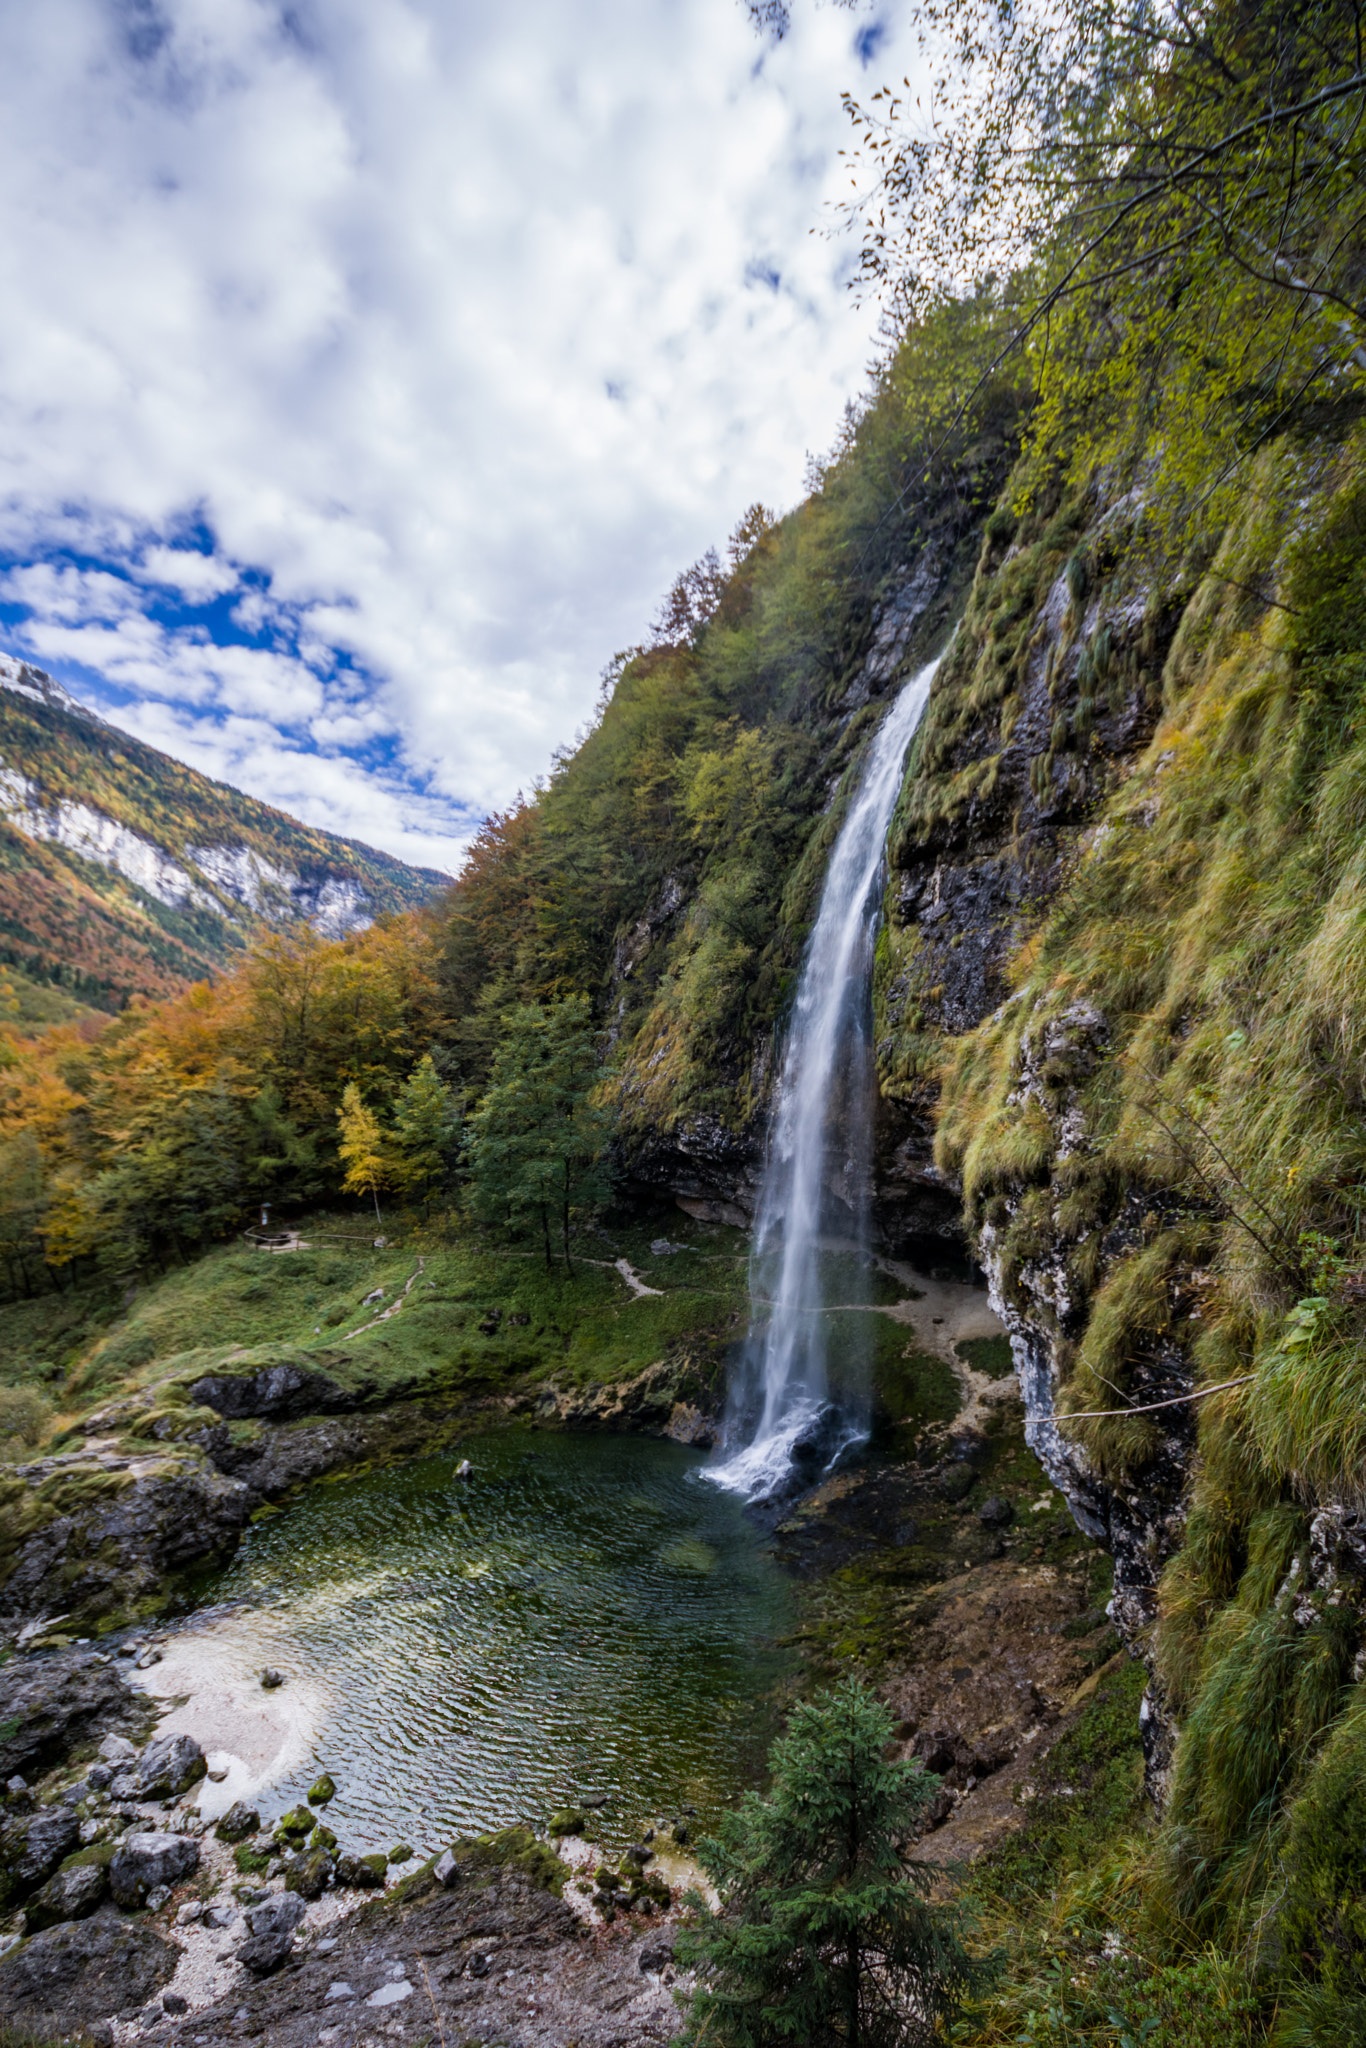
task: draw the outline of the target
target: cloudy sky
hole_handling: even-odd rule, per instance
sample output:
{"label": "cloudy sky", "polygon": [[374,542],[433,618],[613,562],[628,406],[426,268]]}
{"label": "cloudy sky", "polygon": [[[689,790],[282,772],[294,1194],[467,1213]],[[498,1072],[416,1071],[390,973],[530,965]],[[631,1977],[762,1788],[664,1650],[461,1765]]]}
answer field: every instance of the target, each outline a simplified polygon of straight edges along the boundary
{"label": "cloudy sky", "polygon": [[871,357],[876,315],[846,291],[854,247],[820,231],[846,181],[841,87],[866,93],[912,64],[907,29],[875,0],[851,10],[803,0],[784,39],[758,34],[739,0],[292,0],[0,0],[0,644],[43,665],[107,717],[180,758],[307,819],[424,863],[452,869],[478,818],[532,783],[589,715],[611,653],[640,639],[669,582],[757,498],[780,510],[800,498],[807,452],[827,449]]}

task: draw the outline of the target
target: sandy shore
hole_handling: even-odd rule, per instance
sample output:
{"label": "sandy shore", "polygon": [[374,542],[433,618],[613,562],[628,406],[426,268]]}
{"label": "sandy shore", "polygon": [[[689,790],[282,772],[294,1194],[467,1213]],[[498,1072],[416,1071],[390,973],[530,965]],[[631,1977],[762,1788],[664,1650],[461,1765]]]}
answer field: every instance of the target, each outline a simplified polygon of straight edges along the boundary
{"label": "sandy shore", "polygon": [[325,1688],[316,1678],[278,1662],[286,1683],[274,1690],[262,1689],[259,1639],[244,1629],[235,1614],[206,1617],[158,1640],[162,1660],[147,1671],[133,1674],[133,1682],[151,1697],[168,1702],[157,1734],[186,1733],[198,1741],[206,1755],[212,1779],[201,1787],[196,1805],[207,1819],[215,1819],[238,1799],[253,1798],[307,1763],[330,1702]]}

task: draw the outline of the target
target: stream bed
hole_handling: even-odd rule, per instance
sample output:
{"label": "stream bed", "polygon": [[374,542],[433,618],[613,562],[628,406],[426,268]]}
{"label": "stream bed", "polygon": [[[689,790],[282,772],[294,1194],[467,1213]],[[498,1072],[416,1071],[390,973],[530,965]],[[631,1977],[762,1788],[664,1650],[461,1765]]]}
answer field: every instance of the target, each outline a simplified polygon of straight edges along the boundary
{"label": "stream bed", "polygon": [[[268,1820],[298,1800],[325,1766],[339,1788],[326,1816],[344,1848],[373,1849],[404,1838],[422,1855],[457,1835],[528,1819],[535,1825],[580,1795],[607,1793],[602,1835],[624,1841],[655,1817],[697,1809],[689,1828],[703,1831],[760,1775],[791,1653],[779,1641],[795,1622],[792,1590],[736,1498],[697,1480],[700,1454],[677,1445],[634,1438],[554,1435],[509,1428],[465,1441],[456,1453],[319,1485],[251,1529],[231,1565],[205,1590],[209,1607],[170,1636],[148,1686],[176,1704],[162,1725],[195,1733],[226,1780],[210,1789],[215,1809],[246,1792]],[[279,1692],[262,1692],[258,1673],[270,1665],[285,1675]],[[475,1467],[472,1480],[455,1477],[462,1456]]]}

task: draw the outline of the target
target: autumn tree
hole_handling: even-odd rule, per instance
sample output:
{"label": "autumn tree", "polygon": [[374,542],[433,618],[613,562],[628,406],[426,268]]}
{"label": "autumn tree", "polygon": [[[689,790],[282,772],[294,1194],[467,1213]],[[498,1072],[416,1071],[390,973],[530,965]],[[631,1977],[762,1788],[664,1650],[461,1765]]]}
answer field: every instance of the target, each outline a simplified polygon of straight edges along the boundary
{"label": "autumn tree", "polygon": [[1159,448],[1168,499],[1208,498],[1263,442],[1308,411],[1358,406],[1366,386],[1366,290],[1361,195],[1366,186],[1366,79],[1362,21],[1353,0],[1330,0],[1311,8],[1204,0],[1175,9],[1105,0],[917,0],[927,83],[846,103],[858,134],[847,217],[861,235],[863,284],[885,295],[897,324],[996,280],[996,317],[979,374],[1023,350],[1039,389],[1033,432],[1040,447],[1069,446],[1078,475],[1101,455]]}
{"label": "autumn tree", "polygon": [[371,1194],[378,1223],[383,1224],[377,1195],[380,1188],[389,1184],[390,1169],[379,1119],[364,1102],[356,1083],[347,1083],[336,1115],[339,1128],[338,1152],[343,1165],[343,1188],[347,1193]]}

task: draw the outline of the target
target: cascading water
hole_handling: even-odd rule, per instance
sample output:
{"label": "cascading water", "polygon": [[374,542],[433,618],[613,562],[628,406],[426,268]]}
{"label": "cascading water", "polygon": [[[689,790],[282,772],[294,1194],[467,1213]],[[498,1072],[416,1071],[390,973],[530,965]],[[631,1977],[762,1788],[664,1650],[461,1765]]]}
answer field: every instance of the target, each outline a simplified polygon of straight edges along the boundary
{"label": "cascading water", "polygon": [[843,1388],[838,1404],[830,1400],[822,1252],[833,1245],[862,1254],[866,1248],[872,1126],[871,972],[880,907],[885,838],[902,780],[904,756],[926,705],[936,663],[931,662],[905,686],[878,731],[857,793],[834,846],[803,967],[777,1092],[775,1117],[758,1208],[750,1273],[751,1323],[742,1368],[732,1394],[719,1457],[705,1476],[756,1501],[782,1488],[795,1463],[819,1470],[867,1434],[867,1389]]}

